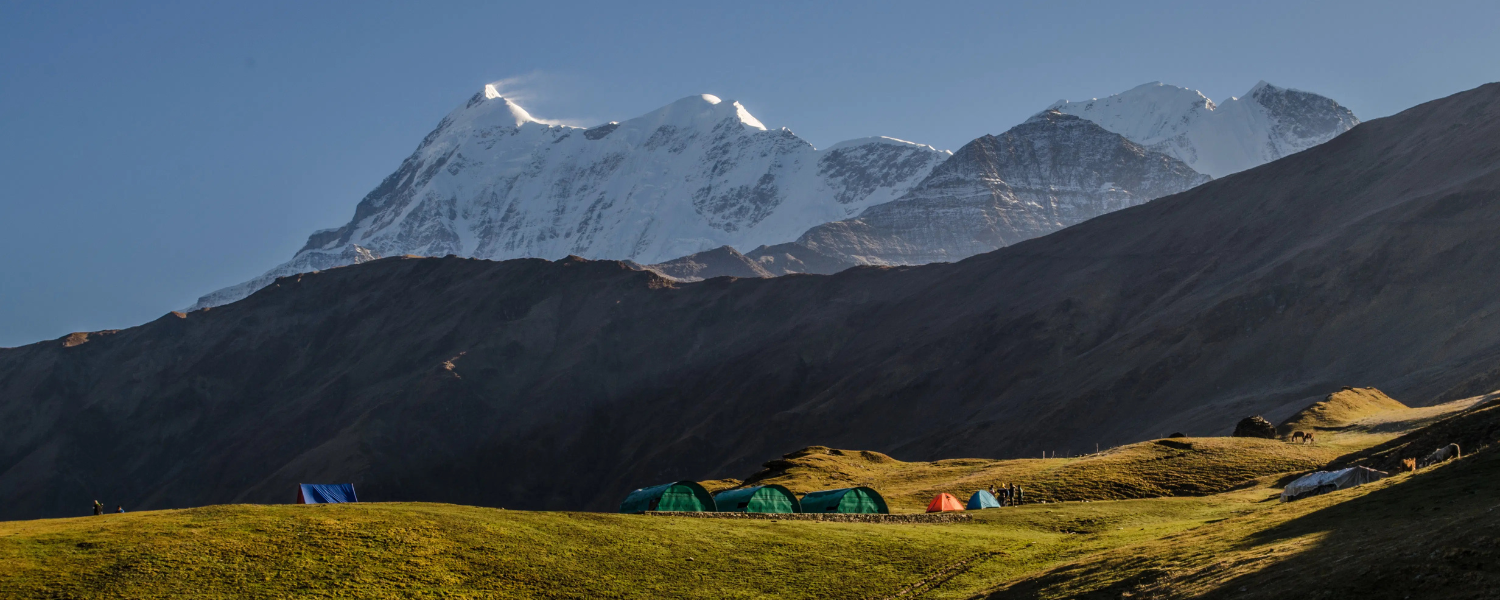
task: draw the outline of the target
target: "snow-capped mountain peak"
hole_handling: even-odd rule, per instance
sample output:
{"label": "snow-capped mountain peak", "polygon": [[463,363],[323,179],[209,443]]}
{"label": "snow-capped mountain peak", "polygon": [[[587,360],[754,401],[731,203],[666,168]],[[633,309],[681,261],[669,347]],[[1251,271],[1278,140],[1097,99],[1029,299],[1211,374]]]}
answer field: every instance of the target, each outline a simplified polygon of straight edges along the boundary
{"label": "snow-capped mountain peak", "polygon": [[736,123],[750,130],[767,131],[766,127],[739,103],[734,101],[724,101],[714,95],[702,94],[683,98],[656,110],[620,124],[626,129],[638,132],[648,138],[658,132],[686,130],[709,131],[726,122]]}
{"label": "snow-capped mountain peak", "polygon": [[486,85],[484,89],[472,96],[468,102],[448,115],[447,119],[457,124],[466,125],[482,123],[498,125],[505,124],[515,127],[534,122],[547,124],[533,117],[530,113],[510,99],[500,94],[493,85]]}
{"label": "snow-capped mountain peak", "polygon": [[1198,171],[1218,178],[1318,145],[1355,126],[1359,121],[1350,111],[1324,96],[1276,86],[1261,80],[1242,97],[1233,97],[1216,104],[1198,91],[1156,82],[1141,85],[1116,95],[1082,101],[1060,101],[1047,108],[1088,119],[1143,146],[1178,158]]}
{"label": "snow-capped mountain peak", "polygon": [[292,260],[249,282],[203,297],[197,307],[229,303],[274,281],[277,276],[403,254],[501,259],[529,257],[560,258],[571,254],[598,259],[627,259],[651,264],[727,245],[749,248],[791,240],[814,225],[848,218],[869,206],[900,197],[952,153],[890,138],[866,138],[819,150],[786,129],[769,129],[738,103],[706,94],[686,97],[638,117],[586,129],[549,123],[534,117],[491,85],[486,86],[444,118],[400,167],[357,204],[352,220],[340,228],[316,232]]}

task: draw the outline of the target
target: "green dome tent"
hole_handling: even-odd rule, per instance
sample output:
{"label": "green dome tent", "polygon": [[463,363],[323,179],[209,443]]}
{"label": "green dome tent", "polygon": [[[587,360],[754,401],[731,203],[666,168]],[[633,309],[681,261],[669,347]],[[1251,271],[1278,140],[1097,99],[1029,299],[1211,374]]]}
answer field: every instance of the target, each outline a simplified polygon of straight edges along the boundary
{"label": "green dome tent", "polygon": [[680,481],[636,490],[630,493],[620,506],[620,513],[638,513],[652,511],[709,512],[717,511],[713,497],[698,483],[691,481]]}
{"label": "green dome tent", "polygon": [[794,494],[784,486],[773,484],[724,491],[714,496],[714,501],[720,511],[727,512],[771,513],[802,513],[800,504]]}
{"label": "green dome tent", "polygon": [[801,501],[803,513],[845,513],[888,514],[889,510],[885,501],[878,492],[868,487],[860,487],[812,492],[804,496]]}

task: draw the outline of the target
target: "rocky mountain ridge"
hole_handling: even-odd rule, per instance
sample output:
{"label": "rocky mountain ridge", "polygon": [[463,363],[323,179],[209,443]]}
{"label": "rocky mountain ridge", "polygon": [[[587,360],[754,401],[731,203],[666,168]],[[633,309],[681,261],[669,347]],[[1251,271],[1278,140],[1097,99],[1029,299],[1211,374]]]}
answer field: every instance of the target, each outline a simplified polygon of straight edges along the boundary
{"label": "rocky mountain ridge", "polygon": [[964,146],[907,194],[895,200],[870,207],[855,218],[815,226],[792,243],[757,249],[747,256],[781,272],[803,272],[783,257],[793,257],[804,266],[817,254],[836,267],[810,272],[826,273],[856,265],[908,265],[956,261],[1056,231],[1092,218],[1194,187],[1210,180],[1172,157],[1145,148],[1084,119],[1049,110],[998,136],[986,135]]}
{"label": "rocky mountain ridge", "polygon": [[[1085,162],[1109,157],[1074,156],[1074,169],[1095,173],[1097,189],[1076,188],[1064,165],[1036,165],[1004,191],[965,188],[966,197],[944,196],[936,183],[924,194],[904,196],[952,154],[889,138],[862,138],[817,151],[786,129],[770,131],[739,104],[706,95],[686,98],[636,119],[583,129],[540,122],[489,86],[443,120],[401,167],[363,200],[346,226],[316,232],[291,260],[251,280],[202,296],[193,308],[216,306],[240,299],[281,276],[364,262],[385,255],[461,256],[492,259],[577,256],[661,264],[724,246],[755,249],[745,254],[771,273],[830,273],[859,264],[909,264],[958,259],[1052,231],[1108,211],[1146,201],[1176,188],[1129,190],[1132,166]],[[1232,173],[1324,142],[1359,122],[1350,112],[1326,97],[1260,83],[1244,98],[1216,105],[1196,91],[1153,83],[1107,98],[1078,103],[1059,101],[1049,111],[1073,114],[1212,175]],[[705,263],[689,279],[746,272],[736,267],[721,273]]]}

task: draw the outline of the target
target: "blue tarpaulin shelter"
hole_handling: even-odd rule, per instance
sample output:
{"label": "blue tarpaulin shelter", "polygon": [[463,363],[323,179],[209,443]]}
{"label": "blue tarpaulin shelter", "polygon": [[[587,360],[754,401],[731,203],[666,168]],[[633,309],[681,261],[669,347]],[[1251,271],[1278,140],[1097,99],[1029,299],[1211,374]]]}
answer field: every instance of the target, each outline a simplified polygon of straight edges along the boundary
{"label": "blue tarpaulin shelter", "polygon": [[966,505],[966,510],[976,510],[990,508],[997,508],[1001,507],[994,495],[986,490],[978,490],[972,494]]}
{"label": "blue tarpaulin shelter", "polygon": [[358,502],[353,484],[299,484],[297,504],[348,503]]}

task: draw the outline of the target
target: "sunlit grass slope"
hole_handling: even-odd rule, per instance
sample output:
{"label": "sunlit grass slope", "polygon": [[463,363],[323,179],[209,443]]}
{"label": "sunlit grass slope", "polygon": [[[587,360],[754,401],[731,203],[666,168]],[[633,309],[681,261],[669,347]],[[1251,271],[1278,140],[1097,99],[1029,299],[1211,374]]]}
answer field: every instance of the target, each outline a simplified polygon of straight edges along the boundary
{"label": "sunlit grass slope", "polygon": [[1311,446],[1254,438],[1175,438],[1128,445],[1077,458],[1000,460],[956,459],[931,462],[901,462],[878,452],[837,450],[823,447],[810,447],[767,464],[767,470],[747,480],[747,485],[778,483],[800,493],[821,489],[862,485],[874,487],[884,495],[894,511],[922,511],[935,494],[948,491],[965,500],[975,490],[998,484],[1016,483],[1023,487],[1028,501],[1046,502],[1206,495],[1226,491],[1257,478],[1278,473],[1315,469],[1350,449],[1333,443]]}
{"label": "sunlit grass slope", "polygon": [[1278,427],[1278,432],[1285,435],[1295,431],[1313,431],[1317,429],[1330,429],[1348,426],[1360,420],[1380,414],[1408,409],[1406,405],[1386,395],[1376,388],[1345,388],[1330,395],[1322,401],[1313,404],[1295,414]]}
{"label": "sunlit grass slope", "polygon": [[[756,478],[802,491],[861,484],[880,488],[898,510],[917,511],[939,490],[962,495],[993,483],[1022,483],[1036,504],[975,512],[967,524],[882,524],[731,520],[585,513],[528,512],[437,504],[394,503],[311,506],[224,506],[75,518],[0,523],[0,598],[238,598],[242,597],[455,598],[923,598],[1015,597],[1184,597],[1225,594],[1246,586],[1251,595],[1277,596],[1319,585],[1322,571],[1342,576],[1348,591],[1397,598],[1378,585],[1391,572],[1423,585],[1467,586],[1490,581],[1500,534],[1493,524],[1500,462],[1485,450],[1451,465],[1281,506],[1273,482],[1324,465],[1344,452],[1343,462],[1395,459],[1444,441],[1460,441],[1470,453],[1500,437],[1500,406],[1476,405],[1483,398],[1439,407],[1380,412],[1332,433],[1313,447],[1263,439],[1185,438],[1149,441],[1079,458],[902,462],[878,453],[812,447],[774,462]],[[736,480],[711,482],[716,489],[736,485]]]}
{"label": "sunlit grass slope", "polygon": [[[1269,508],[1149,542],[1096,555],[1041,574],[999,585],[990,598],[1282,598],[1307,596],[1337,598],[1494,598],[1500,588],[1500,476],[1500,452],[1485,450],[1475,455],[1418,472],[1402,474],[1368,485]],[[1478,414],[1492,423],[1499,414]]]}
{"label": "sunlit grass slope", "polygon": [[[1108,503],[1049,505],[985,511],[972,525],[916,525],[749,521],[577,513],[540,513],[433,504],[377,504],[302,506],[236,505],[79,518],[0,523],[0,597],[116,598],[121,597],[236,597],[653,598],[879,598],[916,585],[934,598],[980,592],[997,578],[1014,578],[1093,552],[1147,540],[1254,509],[1251,497],[1231,496],[1211,498],[1182,498]],[[965,568],[948,568],[967,559]]]}

